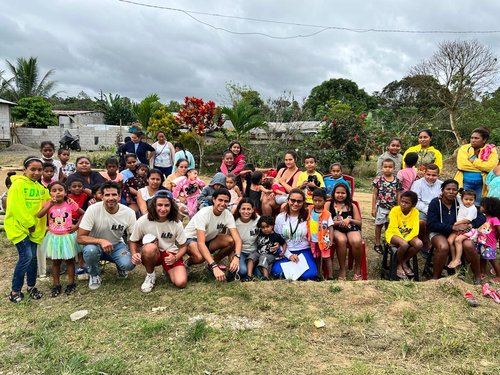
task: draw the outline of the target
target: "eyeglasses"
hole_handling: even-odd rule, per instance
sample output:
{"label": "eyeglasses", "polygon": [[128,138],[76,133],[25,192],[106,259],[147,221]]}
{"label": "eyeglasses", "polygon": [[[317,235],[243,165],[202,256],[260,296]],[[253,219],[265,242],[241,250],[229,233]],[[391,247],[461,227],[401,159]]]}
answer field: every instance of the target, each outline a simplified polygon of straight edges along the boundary
{"label": "eyeglasses", "polygon": [[160,190],[155,193],[155,197],[164,198],[173,198],[172,193],[170,191],[166,190]]}
{"label": "eyeglasses", "polygon": [[298,200],[289,198],[290,203],[293,204],[301,204],[305,201],[301,200]]}

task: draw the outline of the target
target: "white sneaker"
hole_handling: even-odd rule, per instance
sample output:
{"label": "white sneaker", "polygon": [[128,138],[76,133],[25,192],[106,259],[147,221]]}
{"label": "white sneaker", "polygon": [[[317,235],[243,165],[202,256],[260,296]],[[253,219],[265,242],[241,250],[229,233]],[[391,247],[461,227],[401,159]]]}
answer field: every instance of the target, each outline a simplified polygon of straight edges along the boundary
{"label": "white sneaker", "polygon": [[89,285],[88,283],[89,289],[94,290],[98,289],[101,285],[102,281],[101,277],[98,275],[94,276],[90,276],[89,279]]}
{"label": "white sneaker", "polygon": [[117,274],[118,278],[122,279],[126,279],[128,276],[128,272],[125,270],[118,268],[117,269]]}
{"label": "white sneaker", "polygon": [[156,275],[154,274],[151,275],[147,274],[145,279],[142,285],[141,286],[141,291],[145,293],[150,293],[153,288],[155,284]]}

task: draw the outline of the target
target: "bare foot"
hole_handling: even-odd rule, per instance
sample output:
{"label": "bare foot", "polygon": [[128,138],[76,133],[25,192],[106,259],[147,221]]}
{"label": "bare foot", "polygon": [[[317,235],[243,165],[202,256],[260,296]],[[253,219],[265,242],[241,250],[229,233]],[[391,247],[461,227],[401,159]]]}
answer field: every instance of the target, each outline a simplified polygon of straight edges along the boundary
{"label": "bare foot", "polygon": [[453,260],[448,264],[448,268],[455,268],[459,266],[460,264],[461,266],[461,261],[459,260]]}

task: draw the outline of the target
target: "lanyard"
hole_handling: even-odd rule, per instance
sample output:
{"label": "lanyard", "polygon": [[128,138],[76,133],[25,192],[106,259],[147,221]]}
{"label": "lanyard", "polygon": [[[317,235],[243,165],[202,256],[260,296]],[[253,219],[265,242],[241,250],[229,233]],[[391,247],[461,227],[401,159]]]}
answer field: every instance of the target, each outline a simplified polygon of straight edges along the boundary
{"label": "lanyard", "polygon": [[299,224],[299,219],[297,216],[297,222],[295,228],[296,229],[292,229],[292,226],[290,218],[289,220],[289,224],[290,234],[291,234],[290,239],[293,239],[296,232],[297,232]]}

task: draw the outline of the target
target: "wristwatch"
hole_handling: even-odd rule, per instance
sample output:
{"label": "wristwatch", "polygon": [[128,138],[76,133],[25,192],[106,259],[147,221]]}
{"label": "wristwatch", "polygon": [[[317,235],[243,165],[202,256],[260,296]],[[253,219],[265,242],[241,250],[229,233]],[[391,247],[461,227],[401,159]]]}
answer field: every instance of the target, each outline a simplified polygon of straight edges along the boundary
{"label": "wristwatch", "polygon": [[235,255],[234,256],[239,259],[241,255],[240,253],[235,253]]}
{"label": "wristwatch", "polygon": [[208,265],[213,269],[219,266],[218,265],[214,260],[213,262]]}

